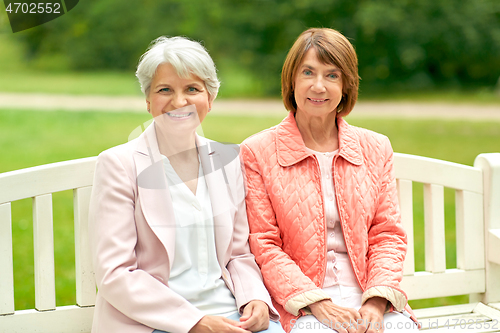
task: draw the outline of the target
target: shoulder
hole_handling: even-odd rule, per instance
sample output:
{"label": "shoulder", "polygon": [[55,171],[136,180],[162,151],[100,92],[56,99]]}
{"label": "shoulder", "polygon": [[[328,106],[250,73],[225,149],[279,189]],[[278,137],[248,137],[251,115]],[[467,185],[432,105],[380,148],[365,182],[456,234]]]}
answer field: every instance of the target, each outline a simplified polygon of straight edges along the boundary
{"label": "shoulder", "polygon": [[269,157],[273,155],[277,151],[276,142],[276,134],[279,124],[270,128],[264,130],[253,135],[249,137],[243,141],[240,147],[240,156],[242,163],[246,166],[255,162],[259,164],[262,163],[269,162]]}
{"label": "shoulder", "polygon": [[364,161],[364,164],[372,170],[379,170],[379,168],[384,168],[385,165],[392,160],[393,156],[392,146],[388,137],[380,133],[367,129],[347,124],[348,123],[342,119],[339,123],[339,138],[341,135],[341,144],[343,144],[345,148],[345,156],[358,156],[360,161]]}
{"label": "shoulder", "polygon": [[370,150],[377,150],[381,149],[385,150],[389,149],[392,150],[391,144],[389,139],[386,135],[367,129],[348,124],[344,120],[344,122],[347,127],[349,132],[353,134],[357,139],[363,151]]}
{"label": "shoulder", "polygon": [[105,150],[98,155],[97,160],[97,167],[101,166],[105,169],[113,167],[126,168],[133,165],[133,153],[135,152],[137,145],[137,138],[131,141]]}
{"label": "shoulder", "polygon": [[254,151],[261,151],[263,147],[267,147],[267,146],[275,144],[276,136],[277,129],[279,125],[276,125],[272,127],[261,131],[249,137],[243,141],[241,145],[243,149],[248,149]]}

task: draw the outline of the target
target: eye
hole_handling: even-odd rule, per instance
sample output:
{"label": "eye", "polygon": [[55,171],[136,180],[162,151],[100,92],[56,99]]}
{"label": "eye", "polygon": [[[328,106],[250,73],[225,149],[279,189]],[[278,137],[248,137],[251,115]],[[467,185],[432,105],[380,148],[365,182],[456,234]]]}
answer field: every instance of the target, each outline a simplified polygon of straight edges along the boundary
{"label": "eye", "polygon": [[188,88],[188,92],[198,92],[201,91],[197,88],[193,86],[189,87]]}
{"label": "eye", "polygon": [[312,75],[312,71],[308,69],[305,69],[303,72],[303,74],[307,76]]}
{"label": "eye", "polygon": [[169,92],[172,90],[170,88],[164,87],[166,88],[162,88],[157,92]]}
{"label": "eye", "polygon": [[328,78],[335,79],[339,77],[339,74],[337,73],[330,73],[329,75],[328,73]]}

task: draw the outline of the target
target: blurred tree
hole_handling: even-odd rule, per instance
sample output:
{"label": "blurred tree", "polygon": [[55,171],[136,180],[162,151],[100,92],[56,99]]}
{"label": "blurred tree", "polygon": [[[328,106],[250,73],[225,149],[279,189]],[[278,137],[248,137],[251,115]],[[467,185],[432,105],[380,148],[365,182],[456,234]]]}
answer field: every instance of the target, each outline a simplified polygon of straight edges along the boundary
{"label": "blurred tree", "polygon": [[467,0],[463,1],[443,0],[380,0],[360,2],[354,18],[359,31],[356,37],[356,43],[360,64],[360,71],[363,79],[369,82],[402,87],[409,89],[431,88],[435,85],[460,86],[488,85],[492,86],[500,74],[500,2],[493,0]]}
{"label": "blurred tree", "polygon": [[445,87],[494,86],[500,74],[500,0],[357,0],[194,0],[190,1],[170,0],[159,1],[143,0],[125,3],[118,0],[86,0],[79,3],[69,14],[51,22],[15,35],[27,44],[27,57],[37,57],[45,54],[63,54],[68,60],[71,67],[78,70],[119,69],[133,70],[151,40],[161,35],[184,35],[203,42],[218,65],[227,63],[248,69],[262,87],[261,91],[274,96],[279,93],[280,72],[284,58],[297,36],[308,27],[329,27],[339,30],[351,40],[358,52],[363,90],[390,89],[409,90]]}

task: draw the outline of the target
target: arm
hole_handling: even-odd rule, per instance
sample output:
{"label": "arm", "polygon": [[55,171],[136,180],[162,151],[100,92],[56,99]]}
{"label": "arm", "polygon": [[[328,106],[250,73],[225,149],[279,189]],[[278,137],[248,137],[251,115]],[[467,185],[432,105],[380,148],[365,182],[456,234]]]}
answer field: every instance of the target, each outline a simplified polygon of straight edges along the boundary
{"label": "arm", "polygon": [[[262,280],[262,276],[248,244],[249,232],[245,201],[245,193],[240,161],[237,158],[226,167],[234,171],[229,174],[234,174],[233,180],[230,184],[231,188],[232,198],[235,208],[235,212],[233,217],[232,250],[230,259],[227,265],[233,283],[237,305],[243,315],[242,320],[248,320],[251,316],[250,325],[254,320],[254,316],[248,315],[251,313],[260,317],[264,314],[267,318],[265,322],[267,326],[269,322],[269,314],[273,320],[279,320],[279,315],[272,305],[272,302]],[[258,309],[265,309],[264,313],[260,313]],[[263,304],[267,306],[264,308],[260,307]]]}
{"label": "arm", "polygon": [[94,184],[90,205],[89,226],[89,231],[96,281],[101,296],[116,309],[133,320],[153,328],[174,332],[187,331],[202,318],[201,312],[180,296],[171,290],[163,283],[138,266],[136,248],[138,241],[137,228],[135,218],[135,201],[136,193],[135,176],[132,171],[127,168],[118,155],[108,151],[100,155],[97,162]]}
{"label": "arm", "polygon": [[267,192],[272,184],[266,184],[262,172],[262,168],[269,167],[260,165],[251,149],[242,143],[241,148],[241,156],[244,167],[247,194],[246,199],[248,218],[250,229],[250,246],[262,271],[266,285],[272,297],[290,313],[297,315],[300,309],[305,307],[312,303],[329,297],[318,288],[311,279],[306,276],[295,262],[282,249],[283,244],[280,234],[280,227],[276,219],[276,213],[270,198],[271,193]]}
{"label": "arm", "polygon": [[[385,138],[384,152],[385,160],[381,174],[379,188],[378,205],[370,228],[368,232],[367,277],[367,284],[368,288],[363,295],[363,307],[373,306],[376,302],[378,309],[384,303],[390,302],[396,310],[401,311],[407,302],[406,295],[399,287],[403,274],[403,265],[406,253],[406,234],[402,226],[397,195],[396,183],[393,164],[393,152],[389,140]],[[387,300],[384,302],[379,299],[381,298]],[[367,302],[373,298],[372,302]]]}

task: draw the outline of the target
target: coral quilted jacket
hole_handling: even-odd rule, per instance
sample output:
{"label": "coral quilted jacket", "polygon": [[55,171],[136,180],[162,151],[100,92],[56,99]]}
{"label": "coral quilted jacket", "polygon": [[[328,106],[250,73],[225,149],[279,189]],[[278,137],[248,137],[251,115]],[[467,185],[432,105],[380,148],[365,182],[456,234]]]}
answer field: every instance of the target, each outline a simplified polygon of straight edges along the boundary
{"label": "coral quilted jacket", "polygon": [[[241,157],[244,164],[247,187],[246,203],[250,229],[250,245],[260,267],[267,287],[282,318],[281,322],[286,331],[291,330],[290,321],[304,312],[293,311],[297,304],[292,304],[303,294],[322,288],[326,267],[326,232],[319,166],[315,156],[306,149],[292,112],[280,124],[246,139],[241,146]],[[394,309],[402,311],[407,302],[406,294],[401,290],[399,284],[403,275],[403,264],[406,252],[406,235],[401,224],[393,165],[393,152],[388,138],[368,130],[351,126],[340,117],[337,121],[339,132],[339,152],[333,163],[333,177],[339,214],[348,252],[358,283],[363,292],[363,301],[371,297],[380,296],[390,300]]]}

